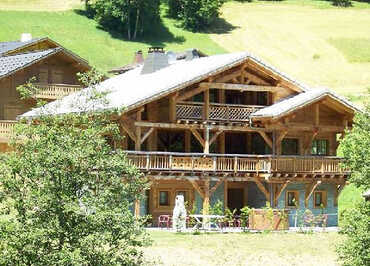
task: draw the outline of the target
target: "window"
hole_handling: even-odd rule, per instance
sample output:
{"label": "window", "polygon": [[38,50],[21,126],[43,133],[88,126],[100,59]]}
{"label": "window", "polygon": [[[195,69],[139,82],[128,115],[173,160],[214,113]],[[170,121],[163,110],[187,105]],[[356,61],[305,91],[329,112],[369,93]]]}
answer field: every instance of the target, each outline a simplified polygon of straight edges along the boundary
{"label": "window", "polygon": [[321,206],[326,207],[327,199],[326,200],[326,195],[325,191],[315,191],[314,194],[314,208],[320,208]]}
{"label": "window", "polygon": [[159,194],[159,205],[162,206],[168,206],[170,205],[169,200],[169,191],[160,191]]}
{"label": "window", "polygon": [[286,196],[286,207],[296,207],[296,204],[299,205],[299,192],[297,191],[287,191]]}
{"label": "window", "polygon": [[267,92],[257,92],[257,105],[267,105]]}
{"label": "window", "polygon": [[315,140],[312,142],[312,146],[311,153],[313,155],[327,155],[328,153],[328,140],[323,139],[319,140],[321,139],[317,140]]}
{"label": "window", "polygon": [[298,155],[299,153],[299,143],[298,139],[292,138],[282,139],[282,155]]}

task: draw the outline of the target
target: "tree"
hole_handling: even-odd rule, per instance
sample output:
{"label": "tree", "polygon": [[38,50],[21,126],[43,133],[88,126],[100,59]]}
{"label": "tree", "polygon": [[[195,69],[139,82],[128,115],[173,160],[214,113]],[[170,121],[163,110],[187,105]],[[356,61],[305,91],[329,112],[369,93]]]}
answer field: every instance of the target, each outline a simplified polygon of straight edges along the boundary
{"label": "tree", "polygon": [[168,12],[169,16],[180,19],[183,27],[186,29],[194,31],[198,31],[207,29],[220,15],[220,9],[223,4],[225,0],[168,0],[169,7]]}
{"label": "tree", "polygon": [[[15,138],[12,144],[14,151],[1,157],[0,164],[0,186],[1,200],[8,208],[0,208],[0,243],[0,265],[140,265],[143,261],[143,255],[138,248],[149,242],[143,228],[146,217],[136,218],[131,211],[132,203],[143,194],[147,182],[135,167],[131,166],[124,153],[119,147],[121,139],[119,129],[116,123],[112,122],[112,117],[119,115],[121,110],[114,110],[107,112],[96,112],[105,102],[104,95],[96,90],[94,83],[97,79],[85,74],[80,77],[91,85],[85,96],[86,103],[92,103],[89,107],[96,107],[95,111],[85,111],[81,113],[55,116],[49,115],[50,109],[43,108],[36,120],[19,123],[15,130]],[[86,109],[85,103],[81,102],[81,110]],[[1,214],[12,214],[3,219]]]}
{"label": "tree", "polygon": [[86,9],[89,15],[93,17],[100,25],[109,30],[120,32],[130,40],[135,39],[140,35],[147,33],[153,33],[152,31],[156,29],[156,25],[160,23],[160,16],[159,12],[160,0],[98,0],[92,1],[86,0],[85,3]]}
{"label": "tree", "polygon": [[[356,114],[353,128],[351,132],[347,132],[347,134],[341,142],[340,148],[344,155],[346,166],[350,168],[352,173],[350,181],[358,187],[365,190],[370,189],[370,107],[369,102],[365,102],[365,111]],[[337,251],[344,265],[370,265],[370,201],[364,201],[356,205],[353,209],[347,210],[343,213],[343,223],[342,230],[347,236],[346,240],[338,246]],[[367,101],[370,99],[367,96]]]}
{"label": "tree", "polygon": [[352,172],[350,182],[363,189],[364,190],[370,189],[370,149],[369,151],[370,143],[370,104],[365,102],[365,108],[364,112],[358,113],[355,116],[353,129],[349,132],[346,132],[346,137],[341,141],[340,146],[340,150],[344,157],[345,161],[345,165],[350,168],[351,172]]}

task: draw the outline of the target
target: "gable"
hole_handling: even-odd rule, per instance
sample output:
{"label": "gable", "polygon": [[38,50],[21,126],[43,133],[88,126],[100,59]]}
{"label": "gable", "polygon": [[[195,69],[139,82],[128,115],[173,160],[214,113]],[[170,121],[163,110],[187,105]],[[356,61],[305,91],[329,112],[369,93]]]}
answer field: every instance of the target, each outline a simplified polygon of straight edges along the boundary
{"label": "gable", "polygon": [[59,47],[59,46],[61,46],[47,38],[43,38],[33,42],[27,43],[5,53],[6,56],[24,53],[32,52],[37,51],[46,50]]}

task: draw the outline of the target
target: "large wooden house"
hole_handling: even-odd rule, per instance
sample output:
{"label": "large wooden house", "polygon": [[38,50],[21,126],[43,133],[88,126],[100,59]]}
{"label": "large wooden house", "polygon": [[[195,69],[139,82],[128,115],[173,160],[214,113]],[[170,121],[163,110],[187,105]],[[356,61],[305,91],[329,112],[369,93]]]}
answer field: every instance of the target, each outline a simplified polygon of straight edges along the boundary
{"label": "large wooden house", "polygon": [[[17,116],[29,110],[34,107],[37,99],[43,99],[47,101],[52,101],[60,98],[78,90],[81,88],[76,76],[77,72],[85,72],[91,68],[86,61],[70,51],[67,50],[49,38],[40,38],[34,39],[30,38],[26,35],[22,35],[21,41],[4,42],[0,42],[0,152],[7,151],[10,133]],[[16,89],[16,87],[25,83],[32,77],[36,78],[36,85],[41,89],[39,94],[35,95],[32,100],[22,100]]]}
{"label": "large wooden house", "polygon": [[[199,58],[190,51],[183,60],[173,60],[160,48],[151,48],[143,64],[138,64],[131,70],[103,82],[100,88],[109,90],[108,98],[110,104],[103,108],[126,107],[124,113],[117,120],[126,138],[122,148],[126,149],[129,158],[151,181],[150,190],[146,191],[147,200],[135,204],[135,214],[152,214],[154,223],[160,214],[171,214],[176,194],[182,194],[190,205],[195,204],[199,212],[220,199],[229,208],[238,209],[246,205],[257,208],[265,206],[267,200],[273,207],[290,209],[292,215],[297,208],[309,208],[315,213],[323,211],[329,215],[328,225],[337,225],[337,199],[350,173],[340,165],[341,159],[336,156],[338,140],[351,125],[356,108],[350,102],[326,89],[312,89],[292,79],[248,53],[234,53]],[[54,114],[73,112],[70,102],[74,99],[68,96],[56,104],[48,104]],[[26,117],[38,115],[38,109],[22,115]]]}

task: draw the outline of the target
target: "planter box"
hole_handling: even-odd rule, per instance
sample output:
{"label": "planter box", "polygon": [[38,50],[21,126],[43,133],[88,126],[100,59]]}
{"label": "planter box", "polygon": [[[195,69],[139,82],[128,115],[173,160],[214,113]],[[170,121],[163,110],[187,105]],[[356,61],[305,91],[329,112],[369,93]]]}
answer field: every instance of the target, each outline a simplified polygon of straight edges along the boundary
{"label": "planter box", "polygon": [[271,214],[267,213],[270,211],[263,209],[253,209],[250,214],[249,217],[249,229],[256,230],[288,230],[289,228],[288,213],[290,212],[287,210],[273,210],[273,215],[271,218]]}

